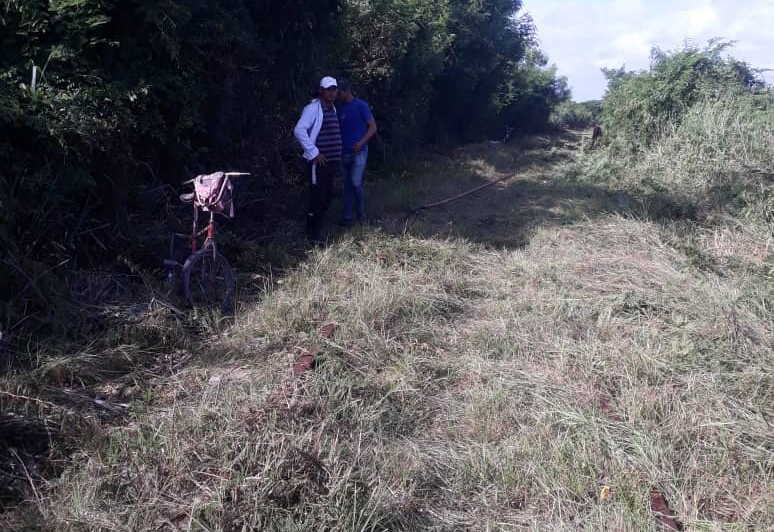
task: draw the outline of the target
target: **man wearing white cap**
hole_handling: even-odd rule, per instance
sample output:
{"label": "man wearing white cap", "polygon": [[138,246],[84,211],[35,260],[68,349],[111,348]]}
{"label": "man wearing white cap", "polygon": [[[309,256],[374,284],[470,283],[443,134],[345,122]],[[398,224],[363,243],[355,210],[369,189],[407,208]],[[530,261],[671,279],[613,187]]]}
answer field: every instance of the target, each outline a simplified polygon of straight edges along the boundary
{"label": "man wearing white cap", "polygon": [[337,80],[326,75],[320,82],[319,97],[313,100],[303,109],[302,114],[294,130],[294,134],[304,151],[303,156],[308,163],[308,173],[311,186],[309,208],[307,214],[307,236],[314,242],[320,242],[322,234],[322,225],[332,197],[334,182],[340,170],[342,154],[342,141],[339,121],[334,103],[338,94]]}

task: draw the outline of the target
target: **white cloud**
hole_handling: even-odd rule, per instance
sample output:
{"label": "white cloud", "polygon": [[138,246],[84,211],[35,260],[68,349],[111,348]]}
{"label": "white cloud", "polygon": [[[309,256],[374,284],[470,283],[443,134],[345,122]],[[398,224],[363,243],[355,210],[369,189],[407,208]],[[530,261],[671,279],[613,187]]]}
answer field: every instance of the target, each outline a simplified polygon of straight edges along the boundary
{"label": "white cloud", "polygon": [[[601,67],[617,68],[625,63],[627,69],[648,68],[650,49],[654,46],[667,50],[680,48],[686,40],[702,45],[712,38],[717,37],[738,41],[731,51],[732,55],[759,68],[774,68],[774,0],[653,0],[646,2],[639,0],[524,0],[524,10],[532,15],[537,27],[541,45],[552,61],[557,64],[560,73],[568,77],[575,99],[580,101],[602,97],[606,82],[600,71]],[[770,82],[774,82],[774,72],[765,75]]]}
{"label": "white cloud", "polygon": [[686,21],[686,32],[689,34],[700,34],[717,27],[719,20],[718,14],[714,7],[706,5],[698,8],[685,10],[678,13],[678,20]]}

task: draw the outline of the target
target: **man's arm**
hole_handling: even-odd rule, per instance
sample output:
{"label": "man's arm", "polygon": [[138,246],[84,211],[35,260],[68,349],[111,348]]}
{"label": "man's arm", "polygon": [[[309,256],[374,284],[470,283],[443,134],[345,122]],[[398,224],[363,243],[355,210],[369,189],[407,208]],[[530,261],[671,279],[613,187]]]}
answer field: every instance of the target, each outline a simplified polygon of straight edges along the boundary
{"label": "man's arm", "polygon": [[316,113],[313,105],[307,105],[304,109],[301,116],[294,129],[294,135],[304,151],[303,157],[307,160],[311,161],[317,158],[319,154],[319,150],[312,141],[309,135],[309,130],[311,129],[316,117]]}
{"label": "man's arm", "polygon": [[360,152],[364,146],[368,143],[373,136],[375,136],[378,130],[375,120],[372,119],[367,122],[368,126],[368,129],[364,137],[353,146],[355,152]]}
{"label": "man's arm", "polygon": [[363,117],[368,126],[367,131],[363,138],[354,144],[353,148],[356,153],[361,151],[363,147],[368,143],[373,136],[375,136],[378,130],[376,122],[370,110],[369,106],[365,104],[362,111]]}

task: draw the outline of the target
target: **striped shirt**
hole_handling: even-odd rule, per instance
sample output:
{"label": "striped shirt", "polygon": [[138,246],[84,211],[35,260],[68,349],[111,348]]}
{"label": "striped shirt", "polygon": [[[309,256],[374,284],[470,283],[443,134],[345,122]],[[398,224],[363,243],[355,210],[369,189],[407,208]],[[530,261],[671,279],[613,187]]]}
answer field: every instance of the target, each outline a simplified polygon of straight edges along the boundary
{"label": "striped shirt", "polygon": [[329,110],[323,103],[323,112],[324,116],[322,126],[316,142],[316,146],[325,157],[330,161],[339,161],[342,157],[342,140],[339,122],[335,107],[331,106]]}

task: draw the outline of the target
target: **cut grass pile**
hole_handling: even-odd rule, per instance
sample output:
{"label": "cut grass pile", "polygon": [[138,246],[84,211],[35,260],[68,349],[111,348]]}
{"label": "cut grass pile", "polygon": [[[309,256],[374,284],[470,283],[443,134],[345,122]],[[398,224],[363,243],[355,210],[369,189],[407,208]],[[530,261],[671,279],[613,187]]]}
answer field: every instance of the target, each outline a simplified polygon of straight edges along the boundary
{"label": "cut grass pile", "polygon": [[[274,278],[260,300],[246,301],[232,324],[217,324],[195,337],[167,311],[152,323],[172,335],[158,342],[184,362],[134,380],[129,416],[120,421],[96,422],[60,474],[38,484],[24,511],[5,515],[9,527],[71,530],[654,530],[668,521],[664,512],[691,530],[773,529],[774,523],[774,361],[772,357],[774,285],[770,234],[761,227],[656,221],[616,212],[615,194],[600,188],[558,199],[550,193],[567,190],[550,158],[507,186],[460,202],[444,212],[471,221],[434,238],[441,212],[405,222],[385,220],[384,229],[363,228],[333,240],[281,278]],[[539,209],[539,222],[525,232],[519,218],[493,218],[504,206],[491,196],[503,193],[518,208]],[[295,379],[290,372],[300,347],[316,350],[320,348],[316,367]],[[418,177],[418,190],[448,189],[443,166]],[[450,171],[480,168],[483,148],[472,158],[447,162]],[[496,226],[494,241],[486,241],[479,219]],[[525,152],[531,162],[546,152],[544,146]],[[505,171],[501,153],[490,167]],[[336,324],[332,336],[320,332],[329,322]]]}

